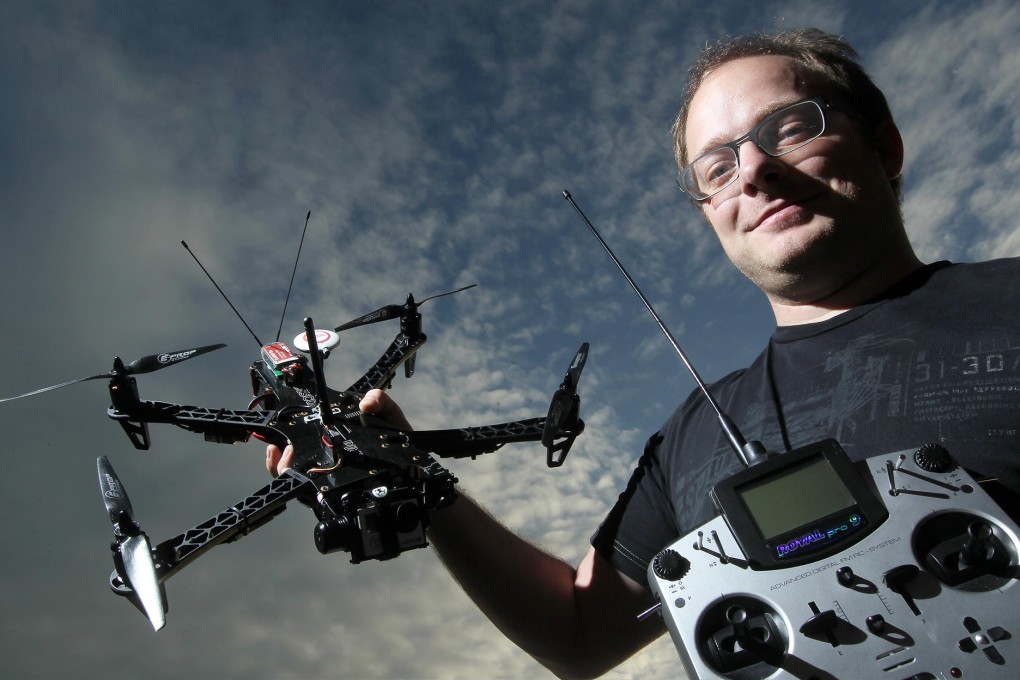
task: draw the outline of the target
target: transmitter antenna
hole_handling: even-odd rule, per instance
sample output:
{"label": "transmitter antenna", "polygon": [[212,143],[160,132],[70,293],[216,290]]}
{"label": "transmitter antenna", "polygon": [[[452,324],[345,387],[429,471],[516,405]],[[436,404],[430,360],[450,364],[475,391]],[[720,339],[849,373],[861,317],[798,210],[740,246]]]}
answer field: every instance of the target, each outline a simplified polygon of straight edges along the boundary
{"label": "transmitter antenna", "polygon": [[306,218],[293,268],[292,274],[285,301],[278,330],[275,341],[279,341],[291,293],[301,252],[311,213],[309,209],[306,215]]}
{"label": "transmitter antenna", "polygon": [[229,299],[213,278],[191,250],[183,239],[181,243],[212,283],[252,336],[255,340],[260,348],[264,345],[263,344]]}
{"label": "transmitter antenna", "polygon": [[572,206],[598,241],[610,256],[651,315],[683,363],[695,380],[699,388],[714,411],[730,445],[746,468],[764,459],[767,454],[765,447],[759,441],[747,442],[734,423],[722,410],[695,368],[671,332],[623,265],[572,197],[569,191],[563,190],[563,196]]}

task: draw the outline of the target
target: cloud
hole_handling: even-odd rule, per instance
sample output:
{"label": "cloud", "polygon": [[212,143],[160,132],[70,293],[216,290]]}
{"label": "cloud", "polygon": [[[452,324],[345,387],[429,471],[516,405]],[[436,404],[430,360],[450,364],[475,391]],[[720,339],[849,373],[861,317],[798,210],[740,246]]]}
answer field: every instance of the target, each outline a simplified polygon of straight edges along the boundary
{"label": "cloud", "polygon": [[890,103],[904,133],[907,150],[905,215],[912,239],[926,259],[980,259],[1017,254],[1015,237],[1016,193],[1008,190],[1006,178],[1017,167],[1010,149],[1017,143],[1016,124],[1012,113],[1020,102],[1017,85],[1020,51],[1011,37],[1020,24],[1020,10],[1008,3],[992,2],[973,8],[928,7],[919,16],[920,29],[879,46],[871,58],[878,81],[889,94]]}
{"label": "cloud", "polygon": [[[203,5],[9,3],[0,8],[0,218],[4,225],[5,396],[107,370],[111,359],[224,341],[229,348],[139,380],[142,397],[243,409],[249,397],[248,366],[257,354],[252,339],[180,245],[184,238],[263,341],[276,333],[306,211],[312,212],[282,338],[289,341],[306,315],[329,328],[381,307],[475,283],[478,287],[421,307],[428,339],[413,379],[395,378],[393,392],[418,428],[446,428],[542,415],[579,343],[593,343],[580,391],[586,428],[563,468],[548,470],[538,445],[515,445],[474,461],[449,461],[465,489],[516,530],[573,563],[624,484],[643,443],[693,385],[640,304],[560,192],[568,188],[619,255],[709,380],[748,362],[770,332],[771,321],[758,293],[726,263],[708,227],[675,187],[668,134],[686,65],[706,39],[803,23],[847,33],[889,94],[908,145],[906,219],[924,257],[978,258],[1019,253],[1012,183],[1017,164],[1015,8],[993,0],[958,10],[931,7],[907,18],[878,3],[695,6],[690,3],[590,3],[573,0],[550,3],[326,3],[296,6],[242,3]],[[214,549],[167,584],[171,607],[167,628],[154,635],[131,606],[108,593],[110,527],[95,489],[95,456],[110,456],[150,537],[164,541],[265,484],[260,445],[218,446],[186,432],[153,425],[153,451],[134,451],[104,414],[108,400],[99,381],[2,406],[13,483],[0,502],[9,524],[0,561],[0,651],[11,674],[41,677],[478,677],[536,677],[544,672],[486,622],[427,550],[410,552],[391,562],[349,565],[345,554],[318,556],[310,540],[315,518],[299,505],[244,540]],[[348,386],[382,352],[397,330],[395,321],[350,331],[326,365],[331,385]],[[677,673],[679,657],[665,638],[610,675],[618,678]]]}

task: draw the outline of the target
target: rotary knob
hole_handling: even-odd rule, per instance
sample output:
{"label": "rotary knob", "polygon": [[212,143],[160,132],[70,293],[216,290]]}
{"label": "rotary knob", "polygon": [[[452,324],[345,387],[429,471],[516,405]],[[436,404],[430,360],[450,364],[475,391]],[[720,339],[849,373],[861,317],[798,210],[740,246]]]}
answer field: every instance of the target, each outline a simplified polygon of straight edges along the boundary
{"label": "rotary knob", "polygon": [[686,575],[690,567],[690,562],[673,549],[667,548],[658,553],[654,558],[652,564],[654,573],[660,578],[671,581],[678,581]]}
{"label": "rotary knob", "polygon": [[940,445],[932,443],[928,443],[916,450],[913,457],[915,463],[922,469],[929,472],[934,472],[941,473],[949,471],[954,465],[953,459],[948,451]]}

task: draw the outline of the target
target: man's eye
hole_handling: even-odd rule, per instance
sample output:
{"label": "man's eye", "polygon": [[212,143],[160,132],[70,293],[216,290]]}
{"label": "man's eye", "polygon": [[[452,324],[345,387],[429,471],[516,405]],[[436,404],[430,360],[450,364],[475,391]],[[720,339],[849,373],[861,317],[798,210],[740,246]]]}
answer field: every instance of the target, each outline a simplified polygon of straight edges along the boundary
{"label": "man's eye", "polygon": [[763,144],[770,146],[777,150],[797,145],[810,140],[818,134],[818,123],[800,118],[788,118],[777,122],[774,126],[770,126],[766,135],[762,135]]}
{"label": "man's eye", "polygon": [[815,128],[805,121],[792,121],[781,128],[778,135],[780,139],[800,139],[813,133]]}
{"label": "man's eye", "polygon": [[718,184],[726,180],[732,173],[736,165],[732,160],[727,160],[723,161],[718,161],[707,163],[701,176],[709,186]]}
{"label": "man's eye", "polygon": [[802,121],[794,121],[783,126],[779,131],[779,138],[794,138],[808,130],[807,124]]}

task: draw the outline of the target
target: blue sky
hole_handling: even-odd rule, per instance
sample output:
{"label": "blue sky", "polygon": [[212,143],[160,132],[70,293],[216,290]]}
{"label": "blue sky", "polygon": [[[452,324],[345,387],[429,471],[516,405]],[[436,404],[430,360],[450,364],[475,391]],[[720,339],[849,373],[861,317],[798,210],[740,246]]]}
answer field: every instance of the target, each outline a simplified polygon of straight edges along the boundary
{"label": "blue sky", "polygon": [[[515,446],[481,460],[450,463],[465,488],[513,528],[573,562],[585,552],[588,538],[622,487],[643,443],[694,385],[644,309],[560,193],[568,189],[621,257],[707,380],[748,363],[769,335],[773,321],[761,295],[728,265],[708,229],[675,187],[669,133],[684,72],[700,46],[725,34],[813,26],[847,35],[888,97],[907,144],[904,215],[921,259],[969,261],[1020,254],[1017,193],[1020,93],[1020,9],[1003,0],[971,2],[614,2],[556,1],[499,3],[336,0],[304,3],[14,2],[0,3],[0,220],[5,258],[0,273],[6,368],[1,397],[108,370],[111,360],[225,341],[228,349],[139,380],[143,398],[243,409],[256,344],[179,244],[185,239],[260,336],[275,334],[306,210],[312,214],[283,336],[295,336],[305,315],[330,328],[381,306],[477,283],[478,287],[422,307],[428,339],[412,381],[396,380],[394,393],[418,428],[477,425],[542,414],[578,344],[592,343],[580,393],[587,429],[562,469],[546,470],[539,446]],[[261,446],[216,446],[182,431],[153,427],[153,450],[137,453],[105,414],[108,398],[101,382],[95,382],[0,406],[9,445],[0,557],[0,655],[8,674],[20,677],[478,677],[542,677],[541,668],[502,639],[457,589],[428,550],[382,564],[349,565],[344,555],[318,556],[311,539],[313,516],[297,506],[246,540],[218,548],[169,582],[168,627],[155,635],[133,608],[107,591],[110,530],[96,486],[95,457],[110,456],[151,539],[159,542],[207,518],[265,483]],[[352,331],[326,366],[333,386],[348,385],[384,350],[396,327],[380,326]],[[611,674],[619,678],[677,673],[676,653],[665,639]]]}

